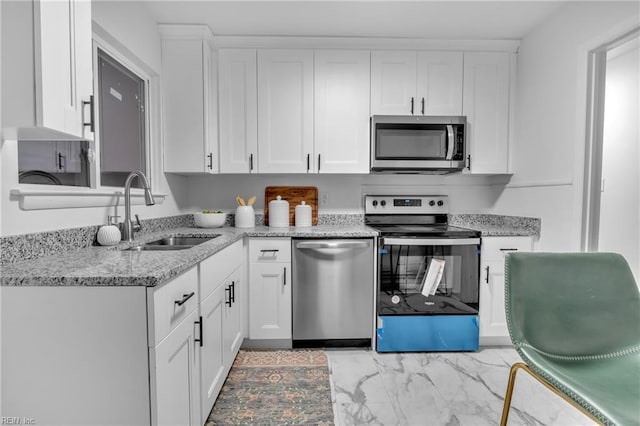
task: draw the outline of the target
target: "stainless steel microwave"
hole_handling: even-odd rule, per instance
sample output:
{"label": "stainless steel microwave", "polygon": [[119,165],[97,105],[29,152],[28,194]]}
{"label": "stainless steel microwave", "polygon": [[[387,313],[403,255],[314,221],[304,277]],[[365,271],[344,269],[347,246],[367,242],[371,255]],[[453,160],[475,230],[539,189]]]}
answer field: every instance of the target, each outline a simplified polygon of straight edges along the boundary
{"label": "stainless steel microwave", "polygon": [[467,151],[466,142],[466,116],[399,116],[373,115],[371,119],[371,173],[415,173],[446,174],[460,171],[465,167]]}

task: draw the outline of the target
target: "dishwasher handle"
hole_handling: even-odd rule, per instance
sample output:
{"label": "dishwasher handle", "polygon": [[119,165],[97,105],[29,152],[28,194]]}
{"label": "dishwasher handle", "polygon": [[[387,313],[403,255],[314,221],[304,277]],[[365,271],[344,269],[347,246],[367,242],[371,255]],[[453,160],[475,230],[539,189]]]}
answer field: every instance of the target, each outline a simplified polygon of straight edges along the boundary
{"label": "dishwasher handle", "polygon": [[334,249],[341,249],[348,248],[346,249],[366,248],[370,246],[370,241],[355,240],[357,241],[332,241],[328,240],[326,241],[303,241],[295,243],[295,247],[299,249],[325,249],[329,248]]}

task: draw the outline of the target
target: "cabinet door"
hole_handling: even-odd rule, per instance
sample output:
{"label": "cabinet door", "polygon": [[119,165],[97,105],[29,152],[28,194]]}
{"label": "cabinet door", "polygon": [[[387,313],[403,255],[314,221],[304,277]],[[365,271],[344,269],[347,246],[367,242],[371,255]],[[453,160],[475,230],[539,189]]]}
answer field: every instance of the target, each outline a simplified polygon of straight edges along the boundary
{"label": "cabinet door", "polygon": [[463,52],[435,52],[419,52],[417,58],[417,113],[424,115],[462,115],[463,58]]}
{"label": "cabinet door", "polygon": [[510,72],[510,57],[508,53],[496,52],[469,52],[464,54],[463,115],[467,116],[467,132],[466,136],[470,154],[470,173],[508,173],[509,102]]}
{"label": "cabinet door", "polygon": [[279,263],[267,264],[253,263],[250,267],[250,339],[290,339],[292,334],[291,268],[289,263]]}
{"label": "cabinet door", "polygon": [[416,51],[372,51],[371,56],[371,115],[409,115],[419,112],[416,96]]}
{"label": "cabinet door", "polygon": [[505,279],[504,266],[504,262],[482,262],[481,267],[480,300],[480,334],[483,336],[501,336],[508,337],[509,335],[506,320],[504,300],[504,283]]}
{"label": "cabinet door", "polygon": [[209,77],[205,72],[209,70],[210,54],[208,46],[204,41],[191,39],[163,39],[162,45],[163,114],[164,130],[164,168],[166,172],[183,173],[201,173],[213,171],[209,166],[209,147],[208,138],[212,136],[207,129],[210,120],[215,118],[206,115],[205,106],[209,100],[208,91],[210,87]]}
{"label": "cabinet door", "polygon": [[224,286],[221,285],[208,296],[201,304],[201,316],[203,335],[200,350],[201,374],[201,417],[200,425],[205,423],[226,378],[226,372],[223,357],[223,324],[224,298],[225,294],[224,290]]}
{"label": "cabinet door", "polygon": [[313,50],[280,50],[258,50],[258,137],[259,141],[258,170],[262,173],[307,173],[308,158],[313,155]]}
{"label": "cabinet door", "polygon": [[34,26],[36,90],[36,121],[38,125],[62,132],[83,139],[93,139],[93,134],[83,124],[84,118],[89,122],[89,117],[83,117],[84,108],[83,101],[89,101],[92,91],[93,80],[92,63],[91,2],[71,0],[63,2],[57,1],[34,1]]}
{"label": "cabinet door", "polygon": [[218,54],[219,72],[219,127],[220,173],[247,173],[257,171],[257,91],[256,74],[257,70],[255,49],[220,49]]}
{"label": "cabinet door", "polygon": [[241,328],[241,315],[240,302],[243,295],[243,290],[241,280],[241,268],[237,268],[234,272],[226,281],[224,286],[229,288],[225,297],[223,320],[224,327],[222,344],[223,350],[223,361],[226,368],[230,369],[235,357],[239,350],[243,339]]}
{"label": "cabinet door", "polygon": [[317,161],[312,161],[310,169],[322,173],[369,173],[369,133],[370,55],[369,51],[329,50],[315,51],[315,151]]}
{"label": "cabinet door", "polygon": [[200,405],[199,401],[200,389],[198,377],[199,365],[196,344],[194,340],[194,332],[197,328],[198,310],[193,310],[191,314],[160,343],[152,350],[155,357],[155,389],[156,397],[153,424],[162,425],[201,425]]}

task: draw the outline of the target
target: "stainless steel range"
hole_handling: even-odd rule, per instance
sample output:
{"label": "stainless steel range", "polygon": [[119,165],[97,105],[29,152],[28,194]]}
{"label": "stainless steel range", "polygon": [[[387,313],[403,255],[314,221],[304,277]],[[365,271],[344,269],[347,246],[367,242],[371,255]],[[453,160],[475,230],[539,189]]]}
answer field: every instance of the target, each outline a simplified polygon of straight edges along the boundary
{"label": "stainless steel range", "polygon": [[376,288],[377,304],[376,309],[378,321],[376,349],[381,352],[477,350],[479,337],[478,316],[480,253],[480,232],[448,225],[449,200],[447,196],[390,196],[366,195],[365,200],[365,223],[379,231]]}

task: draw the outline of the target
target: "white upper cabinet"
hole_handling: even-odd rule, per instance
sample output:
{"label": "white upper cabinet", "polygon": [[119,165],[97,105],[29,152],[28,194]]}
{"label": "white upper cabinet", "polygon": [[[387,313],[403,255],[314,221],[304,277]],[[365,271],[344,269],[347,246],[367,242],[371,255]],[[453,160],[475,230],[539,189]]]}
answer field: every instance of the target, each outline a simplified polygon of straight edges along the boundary
{"label": "white upper cabinet", "polygon": [[258,172],[263,173],[306,173],[313,150],[313,70],[313,51],[294,49],[266,49],[258,51],[258,76],[257,80],[258,94]]}
{"label": "white upper cabinet", "polygon": [[203,30],[201,26],[194,26],[177,32],[169,26],[161,26],[162,39],[163,120],[164,128],[164,172],[183,173],[216,173],[218,168],[217,147],[217,131],[216,54],[211,50],[207,39],[209,30]]}
{"label": "white upper cabinet", "polygon": [[470,154],[469,163],[469,169],[471,173],[481,174],[508,173],[509,139],[510,73],[511,54],[504,52],[464,52],[464,88],[463,113],[467,118],[467,131],[466,136]]}
{"label": "white upper cabinet", "polygon": [[462,107],[463,52],[419,51],[372,51],[371,56],[371,115],[461,115]]}
{"label": "white upper cabinet", "polygon": [[12,34],[10,38],[2,37],[2,61],[4,65],[2,73],[3,107],[2,127],[18,129],[20,140],[35,139],[93,139],[91,120],[93,85],[92,60],[91,5],[90,1],[36,1],[8,2],[2,4],[2,21],[3,33]]}
{"label": "white upper cabinet", "polygon": [[463,52],[418,52],[417,94],[419,101],[419,112],[423,115],[462,115]]}
{"label": "white upper cabinet", "polygon": [[314,142],[315,156],[309,167],[310,171],[322,173],[369,173],[369,154],[370,56],[369,51],[335,50],[317,50],[315,54],[315,138]]}
{"label": "white upper cabinet", "polygon": [[220,173],[245,173],[257,171],[258,136],[257,107],[257,79],[256,49],[219,49],[219,132],[220,154]]}

